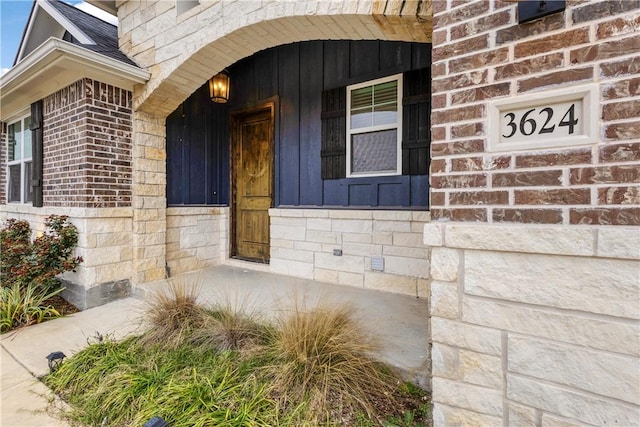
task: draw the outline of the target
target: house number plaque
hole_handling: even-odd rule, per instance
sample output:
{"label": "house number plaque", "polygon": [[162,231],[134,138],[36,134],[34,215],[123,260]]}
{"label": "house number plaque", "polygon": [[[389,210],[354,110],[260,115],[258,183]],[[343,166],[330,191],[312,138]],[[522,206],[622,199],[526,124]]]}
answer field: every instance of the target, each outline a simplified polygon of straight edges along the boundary
{"label": "house number plaque", "polygon": [[558,146],[589,144],[594,141],[597,117],[593,117],[595,110],[592,105],[595,95],[592,88],[583,88],[579,90],[564,90],[534,94],[520,95],[514,99],[496,101],[490,105],[490,136],[489,147],[490,151],[496,151],[538,148],[546,148]]}

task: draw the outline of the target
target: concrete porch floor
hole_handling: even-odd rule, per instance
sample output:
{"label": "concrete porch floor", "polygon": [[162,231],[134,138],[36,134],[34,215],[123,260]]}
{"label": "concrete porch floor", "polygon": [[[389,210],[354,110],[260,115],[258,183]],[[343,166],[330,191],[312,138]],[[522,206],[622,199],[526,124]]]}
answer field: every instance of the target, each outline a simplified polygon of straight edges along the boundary
{"label": "concrete porch floor", "polygon": [[[289,311],[297,300],[299,307],[311,308],[317,305],[331,306],[347,304],[368,332],[379,340],[381,348],[379,358],[399,370],[406,379],[425,387],[429,386],[430,360],[428,352],[428,300],[408,296],[324,283],[273,274],[236,265],[223,265],[179,276],[175,280],[199,285],[201,301],[206,304],[219,302],[237,304],[250,311],[258,311],[268,318],[280,311]],[[168,284],[165,280],[135,287],[134,296],[65,317],[5,334],[1,338],[0,426],[64,425],[59,421],[38,412],[47,406],[47,390],[35,378],[48,374],[46,356],[53,351],[63,351],[68,357],[82,349],[98,333],[118,339],[143,330],[143,316],[146,298]]]}

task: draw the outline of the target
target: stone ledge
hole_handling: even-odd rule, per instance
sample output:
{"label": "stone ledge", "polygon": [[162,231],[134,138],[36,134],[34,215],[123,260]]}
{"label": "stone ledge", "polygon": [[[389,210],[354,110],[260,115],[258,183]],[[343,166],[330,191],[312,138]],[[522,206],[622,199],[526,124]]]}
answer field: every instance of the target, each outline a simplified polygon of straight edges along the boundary
{"label": "stone ledge", "polygon": [[0,206],[0,213],[13,214],[22,214],[37,215],[45,217],[54,214],[59,215],[62,213],[72,218],[129,218],[133,217],[133,209],[129,207],[113,208],[95,208],[55,207],[35,207],[27,205],[6,204]]}
{"label": "stone ledge", "polygon": [[218,207],[208,206],[186,206],[182,207],[170,207],[166,209],[166,215],[169,216],[201,215],[213,215],[217,216],[226,215],[228,212],[229,208],[225,206]]}
{"label": "stone ledge", "polygon": [[450,222],[452,223],[429,223],[424,226],[423,242],[429,246],[444,246],[452,248],[470,249],[488,251],[529,253],[586,257],[640,259],[640,227],[592,226],[575,226],[559,225],[555,226],[523,224],[475,224]]}

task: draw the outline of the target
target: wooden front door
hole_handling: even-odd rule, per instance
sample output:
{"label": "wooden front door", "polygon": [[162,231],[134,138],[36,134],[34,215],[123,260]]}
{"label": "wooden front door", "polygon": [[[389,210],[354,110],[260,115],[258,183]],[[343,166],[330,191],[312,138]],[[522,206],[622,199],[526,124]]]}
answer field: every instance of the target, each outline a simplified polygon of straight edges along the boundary
{"label": "wooden front door", "polygon": [[270,226],[268,210],[273,205],[274,157],[274,109],[272,103],[254,110],[239,112],[232,115],[233,180],[232,255],[238,258],[268,263],[270,255]]}

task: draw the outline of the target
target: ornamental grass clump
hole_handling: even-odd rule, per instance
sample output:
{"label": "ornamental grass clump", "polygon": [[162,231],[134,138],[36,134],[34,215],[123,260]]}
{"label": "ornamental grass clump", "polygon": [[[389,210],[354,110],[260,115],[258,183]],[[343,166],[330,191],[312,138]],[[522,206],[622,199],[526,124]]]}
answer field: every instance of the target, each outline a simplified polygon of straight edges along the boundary
{"label": "ornamental grass clump", "polygon": [[189,283],[179,279],[168,280],[168,286],[154,293],[148,302],[148,308],[145,314],[145,319],[150,325],[149,331],[141,337],[143,344],[150,345],[160,344],[167,347],[174,348],[179,346],[192,336],[193,332],[201,328],[206,321],[206,309],[197,303],[197,299],[200,292],[201,284],[197,281]]}
{"label": "ornamental grass clump", "polygon": [[242,306],[235,306],[228,301],[205,310],[204,323],[192,334],[191,341],[196,344],[208,346],[220,350],[233,350],[245,353],[250,353],[266,344],[272,328],[260,321],[261,316],[257,313],[248,311]]}
{"label": "ornamental grass clump", "polygon": [[273,384],[272,395],[285,407],[304,407],[304,414],[300,422],[315,424],[330,419],[349,420],[362,411],[374,419],[380,419],[384,413],[398,404],[395,394],[398,388],[398,382],[393,375],[372,357],[372,353],[377,347],[366,332],[355,320],[349,307],[316,308],[306,311],[296,305],[294,311],[281,319],[276,327],[271,347],[273,364],[265,369],[268,377],[272,378]]}

